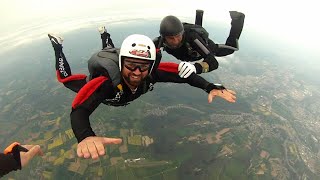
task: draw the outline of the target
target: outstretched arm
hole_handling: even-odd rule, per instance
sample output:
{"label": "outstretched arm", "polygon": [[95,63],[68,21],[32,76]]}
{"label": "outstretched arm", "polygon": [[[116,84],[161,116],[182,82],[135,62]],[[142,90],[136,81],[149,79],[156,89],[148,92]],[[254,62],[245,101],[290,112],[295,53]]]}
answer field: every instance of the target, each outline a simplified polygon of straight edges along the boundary
{"label": "outstretched arm", "polygon": [[229,102],[235,102],[236,99],[234,91],[226,89],[221,85],[214,84],[207,81],[202,77],[194,73],[193,73],[187,78],[182,78],[177,74],[179,73],[178,68],[179,65],[175,63],[169,62],[165,62],[167,63],[160,63],[159,67],[156,72],[153,76],[153,80],[156,82],[164,82],[183,83],[187,83],[192,86],[195,87],[205,90],[209,95],[208,94],[208,99],[209,103],[211,103],[213,99],[217,96],[222,98]]}
{"label": "outstretched arm", "polygon": [[164,82],[183,83],[188,83],[189,85],[203,89],[204,89],[210,84],[205,79],[200,76],[199,76],[194,73],[193,73],[187,78],[181,78],[179,75],[179,64],[178,64],[171,62],[163,62],[162,64],[161,62],[158,68],[152,76],[153,76],[153,80],[156,82]]}
{"label": "outstretched arm", "polygon": [[88,109],[81,108],[77,108],[71,112],[71,122],[73,131],[79,143],[77,147],[77,153],[78,157],[85,158],[89,158],[96,159],[100,156],[106,155],[105,154],[105,147],[103,146],[110,144],[119,144],[123,141],[122,140],[118,138],[98,137],[96,136],[91,127],[89,120],[89,116],[90,114]]}
{"label": "outstretched arm", "polygon": [[76,138],[80,142],[87,137],[92,136],[96,136],[92,129],[90,124],[89,117],[94,110],[98,107],[103,100],[107,98],[111,95],[112,91],[111,91],[113,87],[110,80],[106,77],[100,76],[88,82],[78,93],[72,103],[72,111],[70,115],[71,119],[71,125]]}
{"label": "outstretched arm", "polygon": [[107,77],[101,76],[90,81],[81,89],[72,103],[71,122],[72,129],[79,143],[77,147],[77,153],[79,157],[90,158],[95,159],[105,154],[105,150],[104,145],[109,144],[119,144],[123,140],[115,138],[97,137],[91,127],[89,117],[91,114],[99,105],[103,100],[112,97],[113,87],[110,80],[109,81]]}

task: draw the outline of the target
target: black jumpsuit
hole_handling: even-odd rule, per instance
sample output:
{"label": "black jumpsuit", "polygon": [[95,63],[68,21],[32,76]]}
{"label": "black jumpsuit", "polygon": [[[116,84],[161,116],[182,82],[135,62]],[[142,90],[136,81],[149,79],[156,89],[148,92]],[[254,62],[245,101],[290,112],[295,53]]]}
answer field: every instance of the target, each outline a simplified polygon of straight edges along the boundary
{"label": "black jumpsuit", "polygon": [[243,28],[244,20],[245,16],[243,15],[236,19],[233,19],[231,23],[231,29],[228,37],[225,44],[216,44],[210,39],[206,40],[202,38],[199,34],[191,30],[185,29],[183,36],[182,42],[180,47],[173,49],[168,46],[164,43],[166,42],[162,43],[161,35],[153,40],[156,47],[160,48],[163,47],[163,50],[172,55],[176,58],[182,61],[192,62],[197,61],[201,59],[209,65],[208,69],[204,70],[201,63],[195,63],[196,70],[197,74],[205,72],[209,72],[218,68],[219,64],[215,57],[216,55],[217,57],[226,56],[232,54],[236,50],[238,50],[238,40],[240,37]]}

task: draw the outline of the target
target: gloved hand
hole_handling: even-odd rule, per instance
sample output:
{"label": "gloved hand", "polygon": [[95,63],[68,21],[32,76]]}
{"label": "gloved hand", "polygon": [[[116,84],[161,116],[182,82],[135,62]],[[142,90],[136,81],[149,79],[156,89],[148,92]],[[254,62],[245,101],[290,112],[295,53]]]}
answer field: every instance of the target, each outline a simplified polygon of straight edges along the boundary
{"label": "gloved hand", "polygon": [[179,75],[182,78],[188,78],[192,73],[196,73],[196,69],[194,65],[188,62],[181,62],[178,67]]}

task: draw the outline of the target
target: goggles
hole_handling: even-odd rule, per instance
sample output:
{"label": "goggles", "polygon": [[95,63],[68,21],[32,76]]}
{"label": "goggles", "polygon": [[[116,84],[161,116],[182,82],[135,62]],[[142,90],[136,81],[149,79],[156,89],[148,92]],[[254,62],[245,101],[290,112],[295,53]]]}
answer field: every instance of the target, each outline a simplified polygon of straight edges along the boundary
{"label": "goggles", "polygon": [[138,67],[140,71],[140,72],[144,72],[150,69],[152,64],[153,63],[147,62],[137,62],[128,60],[124,60],[124,66],[131,71],[135,71]]}

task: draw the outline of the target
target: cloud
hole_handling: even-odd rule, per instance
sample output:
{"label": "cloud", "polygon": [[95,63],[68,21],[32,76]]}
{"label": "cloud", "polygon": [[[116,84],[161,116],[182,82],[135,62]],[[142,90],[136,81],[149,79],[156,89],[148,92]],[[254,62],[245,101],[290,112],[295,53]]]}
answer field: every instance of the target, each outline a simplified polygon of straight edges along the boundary
{"label": "cloud", "polygon": [[317,35],[320,30],[316,24],[318,20],[317,11],[316,0],[294,1],[290,1],[286,0],[282,1],[272,0],[266,1],[244,0],[238,0],[218,1],[211,5],[212,0],[187,0],[174,3],[169,0],[164,0],[157,2],[152,2],[148,0],[133,1],[129,0],[115,1],[117,0],[93,0],[89,1],[85,0],[79,0],[75,1],[71,0],[30,0],[26,1],[16,0],[2,0],[0,6],[0,14],[2,27],[0,30],[0,42],[1,47],[8,47],[11,43],[15,46],[22,43],[27,43],[28,41],[22,38],[36,38],[45,37],[46,32],[62,32],[74,30],[83,27],[87,27],[96,23],[112,22],[129,19],[140,18],[151,18],[160,19],[165,16],[170,14],[175,15],[184,20],[188,19],[193,21],[196,9],[203,9],[205,18],[218,22],[229,23],[229,10],[237,10],[246,13],[245,29],[255,29],[257,32],[270,34],[276,39],[291,42],[301,46],[316,49],[316,43],[320,41],[320,37]]}
{"label": "cloud", "polygon": [[[173,7],[169,6],[166,8],[160,8],[158,3],[150,3],[150,1],[145,0],[139,1],[139,3],[131,1],[112,1],[96,0],[88,1],[78,0],[75,6],[75,1],[65,0],[58,0],[54,1],[44,0],[30,0],[26,1],[10,0],[2,0],[0,8],[1,6],[0,14],[2,26],[0,30],[0,45],[2,48],[0,53],[3,53],[11,49],[38,39],[45,38],[47,34],[52,32],[61,34],[82,28],[92,27],[96,28],[101,25],[112,24],[114,25],[137,19],[157,19],[160,21],[163,16],[173,13],[174,12],[178,15],[183,15],[187,13],[181,13],[189,10],[186,8],[180,8],[180,10],[173,11]],[[169,1],[165,0],[161,2],[168,5]]]}
{"label": "cloud", "polygon": [[117,18],[109,17],[100,17],[75,19],[71,20],[61,20],[44,23],[36,24],[31,24],[30,26],[26,26],[13,32],[0,37],[0,45],[2,48],[0,53],[5,53],[5,52],[21,45],[27,44],[30,42],[38,40],[43,38],[47,38],[47,33],[57,33],[63,36],[65,33],[73,31],[78,29],[91,27],[96,28],[101,25],[114,25],[125,24],[126,22],[133,21],[139,19],[138,17],[132,16],[129,19],[128,16],[118,16]]}

